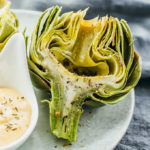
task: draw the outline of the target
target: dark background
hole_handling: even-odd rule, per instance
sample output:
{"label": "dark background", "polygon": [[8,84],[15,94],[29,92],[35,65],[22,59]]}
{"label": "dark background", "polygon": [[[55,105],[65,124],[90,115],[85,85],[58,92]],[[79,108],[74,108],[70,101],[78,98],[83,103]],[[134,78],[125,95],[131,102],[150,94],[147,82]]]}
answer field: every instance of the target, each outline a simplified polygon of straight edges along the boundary
{"label": "dark background", "polygon": [[115,149],[116,150],[150,150],[150,0],[12,0],[12,8],[19,9],[25,9],[43,11],[49,7],[56,5],[63,6],[63,12],[71,10],[75,10],[84,9],[88,7],[90,8],[87,15],[87,18],[91,18],[97,15],[102,16],[107,14],[113,16],[120,18],[118,19],[124,18],[129,24],[131,28],[134,38],[134,43],[135,49],[139,52],[142,57],[143,65],[142,75],[141,79],[139,83],[135,89],[136,98],[134,114],[132,120],[128,129],[125,135]]}

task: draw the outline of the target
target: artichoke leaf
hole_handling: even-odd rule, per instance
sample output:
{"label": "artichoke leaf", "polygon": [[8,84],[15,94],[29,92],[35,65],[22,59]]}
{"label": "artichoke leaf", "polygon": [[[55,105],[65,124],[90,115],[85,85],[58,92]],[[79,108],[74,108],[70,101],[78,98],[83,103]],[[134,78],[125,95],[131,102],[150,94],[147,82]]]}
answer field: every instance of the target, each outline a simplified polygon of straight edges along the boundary
{"label": "artichoke leaf", "polygon": [[19,25],[18,20],[16,16],[12,11],[11,13],[9,9],[10,5],[10,2],[5,1],[7,0],[3,0],[1,1],[0,2],[0,52],[1,52],[3,48],[9,39],[14,33],[18,32],[18,27]]}

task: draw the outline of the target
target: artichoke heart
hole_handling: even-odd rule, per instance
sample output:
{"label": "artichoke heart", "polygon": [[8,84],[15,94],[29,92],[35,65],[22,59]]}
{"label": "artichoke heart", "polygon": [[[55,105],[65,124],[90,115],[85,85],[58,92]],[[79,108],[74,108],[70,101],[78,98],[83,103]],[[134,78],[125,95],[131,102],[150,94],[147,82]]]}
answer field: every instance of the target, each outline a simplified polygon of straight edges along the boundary
{"label": "artichoke heart", "polygon": [[0,0],[0,52],[1,52],[6,43],[11,36],[18,31],[18,20],[15,14],[11,12],[10,12],[9,8],[10,6],[10,2],[8,2],[5,0]]}
{"label": "artichoke heart", "polygon": [[[90,20],[86,20],[84,19],[87,9],[83,11],[79,10],[78,12],[68,12],[61,15],[60,16],[61,8],[57,6],[56,7],[52,7],[46,10],[40,17],[33,33],[30,48],[30,52],[28,61],[32,76],[35,75],[32,80],[37,82],[39,81],[40,86],[48,88],[51,94],[51,100],[48,101],[50,109],[50,124],[51,132],[58,137],[66,139],[70,141],[75,141],[78,123],[83,110],[82,106],[85,104],[92,106],[99,106],[102,104],[114,104],[118,102],[129,93],[131,89],[135,87],[141,75],[141,60],[133,46],[133,38],[129,26],[125,20],[119,20],[116,18],[107,16],[100,18],[97,17]],[[41,85],[40,81],[42,81],[43,85]],[[36,76],[37,80],[34,79]]]}

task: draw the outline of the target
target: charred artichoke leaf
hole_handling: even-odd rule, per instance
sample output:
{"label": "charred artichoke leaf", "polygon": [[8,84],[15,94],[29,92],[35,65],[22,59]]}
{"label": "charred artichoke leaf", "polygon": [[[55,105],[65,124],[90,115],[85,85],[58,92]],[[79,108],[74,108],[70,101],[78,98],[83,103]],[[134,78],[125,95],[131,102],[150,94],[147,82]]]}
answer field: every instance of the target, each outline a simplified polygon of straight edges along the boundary
{"label": "charred artichoke leaf", "polygon": [[10,12],[9,8],[10,6],[10,2],[9,2],[2,0],[0,2],[0,51],[2,50],[8,40],[12,35],[18,31],[18,29],[17,29],[19,24],[18,23],[17,17],[16,17],[14,13]]}
{"label": "charred artichoke leaf", "polygon": [[113,104],[118,102],[129,93],[132,88],[136,85],[140,77],[141,71],[141,61],[139,55],[134,51],[132,34],[126,22],[126,21],[111,17],[106,16],[99,19],[98,17],[90,20],[83,20],[87,10],[75,12],[68,12],[60,15],[61,9],[57,6],[48,9],[41,15],[33,33],[30,49],[29,65],[31,70],[43,80],[49,83],[49,87],[52,97],[49,103],[50,111],[50,124],[51,132],[58,137],[70,140],[75,142],[78,123],[83,110],[82,109],[82,104],[88,104],[87,99],[94,104]]}

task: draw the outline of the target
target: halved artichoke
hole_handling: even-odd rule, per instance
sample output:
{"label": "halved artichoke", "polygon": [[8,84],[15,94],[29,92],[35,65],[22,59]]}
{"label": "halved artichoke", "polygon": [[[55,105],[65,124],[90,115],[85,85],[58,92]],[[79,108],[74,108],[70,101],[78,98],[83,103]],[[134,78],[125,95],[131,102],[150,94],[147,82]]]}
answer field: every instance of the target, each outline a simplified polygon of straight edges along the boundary
{"label": "halved artichoke", "polygon": [[[83,111],[81,106],[84,104],[94,105],[105,104],[113,104],[119,102],[122,97],[126,96],[137,83],[141,74],[141,67],[140,58],[136,51],[134,51],[133,44],[133,39],[128,25],[125,20],[119,20],[116,18],[106,16],[99,19],[97,17],[90,20],[83,20],[87,10],[75,12],[68,12],[59,16],[62,9],[57,6],[49,9],[44,12],[39,19],[35,29],[32,35],[32,39],[30,49],[30,55],[28,60],[30,69],[37,87],[39,80],[40,86],[45,84],[45,87],[49,88],[52,97],[50,101],[48,101],[50,109],[50,124],[51,132],[58,137],[70,140],[75,142],[78,122]],[[37,80],[34,79],[36,75]]]}
{"label": "halved artichoke", "polygon": [[18,25],[18,21],[16,15],[14,13],[10,12],[9,8],[10,6],[10,2],[8,2],[5,0],[0,0],[0,52],[1,52],[6,43],[11,36],[19,30],[17,29],[19,24]]}

